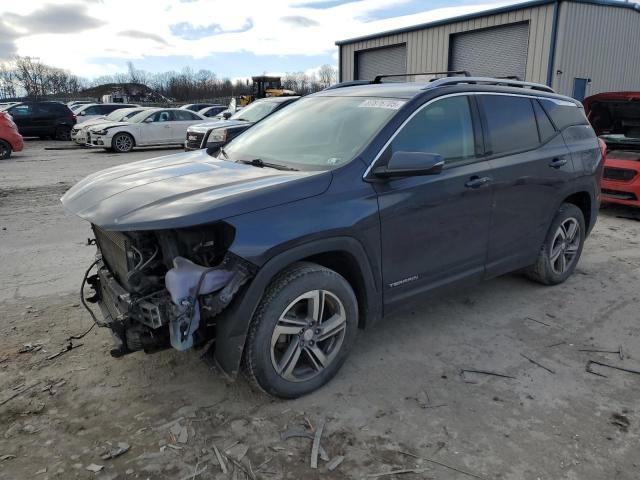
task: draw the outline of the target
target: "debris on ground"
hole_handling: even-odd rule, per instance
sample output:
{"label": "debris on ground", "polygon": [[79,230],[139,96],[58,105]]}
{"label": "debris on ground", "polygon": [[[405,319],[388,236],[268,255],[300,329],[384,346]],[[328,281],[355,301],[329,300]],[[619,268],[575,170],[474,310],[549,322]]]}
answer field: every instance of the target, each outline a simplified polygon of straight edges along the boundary
{"label": "debris on ground", "polygon": [[596,365],[617,370],[629,373],[640,374],[640,371],[604,363],[599,361],[589,360],[586,365],[585,370],[590,373],[603,377],[607,377],[606,375],[593,371],[592,366]]}
{"label": "debris on ground", "polygon": [[516,377],[505,374],[487,370],[469,369],[461,369],[459,374],[462,379],[465,383],[470,383],[474,384],[478,382],[467,379],[466,374],[469,373],[484,375],[493,376],[510,379],[516,379]]}
{"label": "debris on ground", "polygon": [[99,472],[104,468],[102,465],[99,465],[92,463],[85,467],[85,470],[90,471],[94,473],[98,473]]}
{"label": "debris on ground", "polygon": [[34,353],[42,349],[43,348],[43,344],[37,343],[25,343],[18,351],[18,353],[22,354],[23,353]]}
{"label": "debris on ground", "polygon": [[619,413],[613,413],[611,416],[611,424],[617,427],[621,432],[627,433],[629,429],[630,425],[630,421],[627,416]]}
{"label": "debris on ground", "polygon": [[222,455],[214,443],[212,446],[220,467],[221,467],[221,469],[224,474],[228,473],[228,469],[227,468],[224,460],[222,456]]}
{"label": "debris on ground", "polygon": [[345,457],[340,455],[335,457],[328,462],[327,467],[328,470],[331,471],[335,470],[340,464],[344,461]]}
{"label": "debris on ground", "polygon": [[555,371],[541,364],[535,360],[521,353],[520,354],[521,356],[526,359],[531,363],[549,372],[550,373],[555,374]]}
{"label": "debris on ground", "polygon": [[47,357],[47,360],[52,360],[72,350],[82,346],[84,344],[73,344],[72,341],[69,341],[65,348],[64,348],[58,352]]}
{"label": "debris on ground", "polygon": [[619,356],[620,360],[624,360],[625,357],[622,345],[620,345],[617,350],[613,350],[609,349],[610,350],[599,348],[583,348],[577,350],[581,352],[599,353],[616,354]]}
{"label": "debris on ground", "polygon": [[320,443],[325,423],[324,417],[321,417],[318,422],[315,432],[312,447],[310,463],[310,467],[313,469],[318,469],[318,456],[320,447]]}
{"label": "debris on ground", "polygon": [[130,447],[129,443],[123,442],[118,442],[115,448],[112,448],[106,453],[101,456],[101,460],[106,460],[113,459],[124,454],[129,451]]}

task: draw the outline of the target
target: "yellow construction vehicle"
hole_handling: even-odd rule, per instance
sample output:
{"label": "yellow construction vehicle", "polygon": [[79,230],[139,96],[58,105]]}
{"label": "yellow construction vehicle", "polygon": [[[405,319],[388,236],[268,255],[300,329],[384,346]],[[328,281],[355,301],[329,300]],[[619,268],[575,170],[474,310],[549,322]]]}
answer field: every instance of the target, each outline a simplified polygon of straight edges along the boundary
{"label": "yellow construction vehicle", "polygon": [[243,107],[257,99],[269,97],[292,96],[297,94],[296,92],[282,88],[281,79],[280,77],[270,76],[254,76],[252,79],[253,86],[252,90],[252,94],[240,96],[239,106]]}

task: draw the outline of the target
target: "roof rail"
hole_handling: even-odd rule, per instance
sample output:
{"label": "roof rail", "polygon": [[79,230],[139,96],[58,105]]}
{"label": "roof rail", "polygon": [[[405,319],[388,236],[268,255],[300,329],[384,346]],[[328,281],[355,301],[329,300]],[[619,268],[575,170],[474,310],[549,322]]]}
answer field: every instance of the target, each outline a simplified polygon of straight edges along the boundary
{"label": "roof rail", "polygon": [[464,83],[469,84],[496,85],[503,86],[524,88],[551,93],[556,93],[552,88],[546,85],[535,83],[503,78],[477,77],[450,77],[438,79],[430,83],[425,89],[435,87],[460,84]]}
{"label": "roof rail", "polygon": [[354,80],[352,81],[348,81],[340,82],[325,88],[324,90],[328,90],[347,87],[354,86],[363,85],[367,85],[371,83],[371,81],[365,80]]}
{"label": "roof rail", "polygon": [[375,84],[380,84],[384,78],[399,77],[415,76],[424,75],[454,75],[461,76],[470,77],[470,73],[467,71],[462,70],[458,71],[447,71],[431,72],[411,73],[397,74],[379,75],[370,83]]}

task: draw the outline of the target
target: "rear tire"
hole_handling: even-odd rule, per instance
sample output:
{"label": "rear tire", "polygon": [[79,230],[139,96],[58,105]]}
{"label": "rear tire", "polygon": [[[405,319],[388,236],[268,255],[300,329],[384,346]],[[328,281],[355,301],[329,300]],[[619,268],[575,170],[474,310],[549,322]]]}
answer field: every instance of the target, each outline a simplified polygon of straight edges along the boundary
{"label": "rear tire", "polygon": [[12,151],[11,145],[5,141],[4,140],[0,140],[0,160],[8,159],[11,155]]}
{"label": "rear tire", "polygon": [[55,139],[61,141],[67,141],[71,139],[71,128],[67,126],[61,126],[56,129],[55,134]]}
{"label": "rear tire", "polygon": [[130,152],[133,148],[135,144],[134,138],[130,134],[122,132],[115,135],[112,139],[111,149],[119,153],[126,153]]}
{"label": "rear tire", "polygon": [[586,231],[583,212],[573,204],[563,203],[554,217],[537,260],[535,264],[524,271],[527,277],[533,280],[546,285],[556,285],[564,282],[572,275],[580,258],[584,243]]}
{"label": "rear tire", "polygon": [[295,264],[280,273],[267,288],[252,320],[248,334],[244,357],[246,373],[252,383],[268,394],[287,399],[296,398],[314,391],[329,381],[341,367],[353,345],[357,329],[358,307],[356,297],[349,283],[336,272],[316,264],[304,262]]}

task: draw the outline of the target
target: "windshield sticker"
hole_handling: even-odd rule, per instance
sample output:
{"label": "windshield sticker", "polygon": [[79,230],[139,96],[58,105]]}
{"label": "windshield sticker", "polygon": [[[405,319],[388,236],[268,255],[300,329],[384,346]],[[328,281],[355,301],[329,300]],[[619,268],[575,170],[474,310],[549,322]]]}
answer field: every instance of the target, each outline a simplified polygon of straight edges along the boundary
{"label": "windshield sticker", "polygon": [[407,101],[402,100],[386,99],[367,99],[358,106],[361,108],[380,108],[396,110],[400,109]]}

